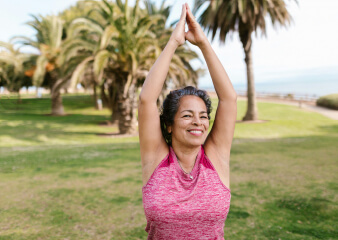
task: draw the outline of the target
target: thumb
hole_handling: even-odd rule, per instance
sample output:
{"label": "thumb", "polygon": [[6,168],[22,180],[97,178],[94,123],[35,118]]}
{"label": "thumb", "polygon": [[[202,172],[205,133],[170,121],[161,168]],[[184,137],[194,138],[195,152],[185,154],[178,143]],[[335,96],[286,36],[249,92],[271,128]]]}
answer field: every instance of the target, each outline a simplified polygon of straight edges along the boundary
{"label": "thumb", "polygon": [[185,32],[185,40],[188,40],[190,43],[191,37],[191,32],[189,31],[187,32]]}

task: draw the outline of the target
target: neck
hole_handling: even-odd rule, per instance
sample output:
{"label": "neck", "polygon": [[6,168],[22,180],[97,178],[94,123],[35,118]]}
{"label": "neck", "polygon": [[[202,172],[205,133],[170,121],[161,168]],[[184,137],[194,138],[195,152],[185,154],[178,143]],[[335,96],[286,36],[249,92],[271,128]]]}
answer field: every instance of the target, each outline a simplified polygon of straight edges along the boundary
{"label": "neck", "polygon": [[181,166],[185,172],[189,173],[193,169],[195,162],[197,156],[200,150],[201,146],[196,146],[188,147],[177,144],[177,146],[174,141],[172,144],[172,147]]}

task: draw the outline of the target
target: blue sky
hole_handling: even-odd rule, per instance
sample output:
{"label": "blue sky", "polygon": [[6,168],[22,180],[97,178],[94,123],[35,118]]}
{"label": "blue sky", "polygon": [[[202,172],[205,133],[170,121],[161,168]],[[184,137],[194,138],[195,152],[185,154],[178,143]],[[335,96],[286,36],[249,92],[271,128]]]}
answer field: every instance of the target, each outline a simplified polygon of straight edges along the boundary
{"label": "blue sky", "polygon": [[[335,71],[338,79],[338,62],[337,58],[338,54],[338,13],[337,15],[338,4],[338,0],[299,0],[299,5],[294,4],[292,0],[285,0],[289,6],[288,8],[294,19],[294,23],[287,30],[283,28],[276,31],[268,23],[267,38],[254,36],[253,43],[253,60],[256,82],[276,81],[280,81],[280,76],[285,76],[285,80],[290,75],[306,73],[313,71],[326,73],[328,71]],[[13,36],[18,35],[33,36],[34,31],[24,24],[32,18],[28,14],[55,14],[76,2],[76,0],[10,0],[2,2],[0,10],[0,41],[7,41]],[[236,33],[232,39],[228,39],[225,45],[220,45],[216,38],[213,42],[212,46],[219,57],[234,84],[246,83],[246,72],[243,49]],[[175,19],[179,18],[181,9],[181,4],[186,2],[192,6],[193,0],[184,1],[176,0],[168,0],[174,5],[170,19]],[[201,79],[201,85],[209,85],[211,81],[210,77],[207,75]]]}

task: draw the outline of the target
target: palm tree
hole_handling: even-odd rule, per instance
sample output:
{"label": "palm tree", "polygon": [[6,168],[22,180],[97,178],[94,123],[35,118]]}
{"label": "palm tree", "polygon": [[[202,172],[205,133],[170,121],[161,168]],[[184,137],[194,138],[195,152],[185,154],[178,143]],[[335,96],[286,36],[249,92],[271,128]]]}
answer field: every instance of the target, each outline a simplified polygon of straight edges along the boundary
{"label": "palm tree", "polygon": [[[115,53],[117,57],[116,62],[111,62],[110,68],[121,86],[117,88],[122,90],[117,92],[118,109],[120,117],[119,122],[119,131],[132,133],[136,131],[137,88],[142,86],[147,74],[163,49],[171,34],[172,29],[165,27],[169,11],[164,8],[164,3],[158,11],[149,11],[149,6],[155,6],[148,1],[145,1],[147,7],[144,9],[139,9],[139,1],[136,1],[134,8],[127,8],[127,0],[123,5],[118,0],[116,5],[121,15],[114,19],[113,23],[118,32],[118,36],[115,40]],[[169,72],[169,76],[176,87],[193,83],[197,83],[197,74],[190,65],[190,60],[197,58],[197,54],[185,46],[177,50],[173,57]]]}
{"label": "palm tree", "polygon": [[5,86],[11,92],[17,92],[19,97],[20,102],[20,89],[25,86],[27,87],[32,85],[31,76],[29,76],[29,68],[31,68],[33,64],[34,57],[32,55],[20,52],[20,48],[15,49],[14,44],[0,41],[0,45],[4,50],[0,52],[0,79],[1,85]]}
{"label": "palm tree", "polygon": [[[150,14],[149,9],[140,9],[138,0],[134,7],[129,7],[127,2],[117,1],[113,4],[104,0],[100,2],[94,2],[98,5],[89,13],[87,17],[78,18],[72,21],[67,32],[67,39],[65,42],[64,53],[65,59],[71,59],[81,54],[85,56],[74,72],[71,83],[76,84],[87,70],[91,67],[96,84],[100,85],[102,97],[109,107],[112,112],[112,121],[118,122],[120,134],[136,132],[137,126],[136,114],[137,104],[137,89],[142,85],[149,70],[156,60],[165,44],[169,38],[172,30],[165,27],[165,23],[169,13],[154,12],[153,10]],[[197,82],[197,75],[190,64],[190,60],[196,58],[197,54],[184,46],[177,51],[170,67],[169,76],[175,85],[182,85],[190,83],[188,79],[195,83]],[[91,16],[95,13],[95,19]]]}
{"label": "palm tree", "polygon": [[[67,38],[65,42],[62,54],[66,61],[77,59],[78,60],[78,64],[71,78],[71,84],[73,88],[78,82],[84,83],[85,79],[93,87],[95,102],[97,102],[97,98],[96,89],[97,85],[103,86],[104,82],[103,74],[110,58],[114,59],[114,54],[109,52],[112,36],[117,32],[109,25],[105,27],[89,18],[80,17],[73,20],[70,24],[67,33]],[[111,101],[105,102],[109,105]]]}
{"label": "palm tree", "polygon": [[[119,114],[117,96],[117,89],[123,89],[123,84],[118,83],[116,76],[116,71],[112,71],[112,68],[116,69],[120,68],[118,61],[117,52],[121,55],[121,51],[116,51],[118,48],[118,39],[120,34],[116,28],[115,23],[116,19],[115,15],[121,16],[121,12],[116,5],[103,0],[102,2],[94,2],[93,10],[88,12],[86,17],[75,18],[70,24],[67,33],[67,39],[65,43],[64,56],[68,59],[76,57],[80,54],[86,56],[78,65],[72,77],[72,85],[84,80],[85,73],[92,76],[93,87],[95,96],[97,85],[101,86],[101,92],[104,102],[112,112],[112,117],[113,123],[119,119]],[[97,15],[92,19],[93,13]],[[121,8],[125,7],[121,4]],[[122,76],[122,79],[127,77]]]}
{"label": "palm tree", "polygon": [[61,53],[63,41],[63,21],[58,17],[53,15],[44,17],[40,15],[39,17],[33,16],[34,20],[27,23],[36,30],[36,38],[35,40],[25,37],[15,37],[18,39],[25,45],[29,45],[37,49],[40,53],[36,61],[36,68],[34,71],[33,80],[33,84],[38,87],[43,84],[44,80],[48,80],[51,93],[51,115],[64,115],[64,111],[62,103],[62,99],[60,90],[69,80],[74,67],[74,62],[71,61],[67,62],[63,62],[64,58],[61,57]]}
{"label": "palm tree", "polygon": [[67,42],[65,49],[65,55],[69,58],[75,56],[80,52],[88,55],[78,66],[74,72],[72,79],[74,84],[78,81],[80,77],[90,65],[93,69],[94,75],[97,80],[97,84],[101,85],[103,96],[107,101],[110,109],[112,110],[112,120],[118,120],[120,133],[132,133],[136,132],[136,109],[137,105],[136,90],[136,86],[140,79],[145,77],[150,67],[149,59],[155,48],[153,44],[154,36],[149,29],[153,24],[156,24],[158,18],[148,16],[141,13],[138,8],[138,1],[132,9],[127,5],[127,0],[124,4],[119,0],[115,4],[111,4],[107,1],[97,2],[98,8],[94,9],[96,13],[99,13],[105,21],[100,22],[89,17],[85,18],[77,18],[71,23],[68,31],[69,43]]}
{"label": "palm tree", "polygon": [[[274,27],[279,24],[281,26],[287,26],[292,20],[290,15],[283,0],[257,0],[253,1],[241,0],[217,0],[213,1],[208,1],[208,5],[199,18],[200,24],[210,32],[212,33],[212,40],[214,39],[218,30],[219,30],[219,40],[224,43],[227,35],[237,31],[243,46],[247,71],[247,79],[248,89],[247,93],[248,99],[247,111],[243,119],[244,120],[257,120],[257,109],[256,105],[254,81],[251,46],[252,48],[252,39],[251,35],[259,29],[263,35],[266,35],[266,25],[265,16],[269,16]],[[202,0],[195,0],[194,9],[194,14],[206,2]]]}

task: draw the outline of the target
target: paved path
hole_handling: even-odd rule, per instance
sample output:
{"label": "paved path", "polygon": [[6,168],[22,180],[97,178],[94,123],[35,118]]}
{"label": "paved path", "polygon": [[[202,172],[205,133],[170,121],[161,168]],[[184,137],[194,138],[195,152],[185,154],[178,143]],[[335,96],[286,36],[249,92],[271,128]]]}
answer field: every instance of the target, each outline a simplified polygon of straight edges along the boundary
{"label": "paved path", "polygon": [[336,120],[338,120],[338,110],[333,110],[317,106],[307,105],[305,105],[305,109],[319,113],[329,118]]}

